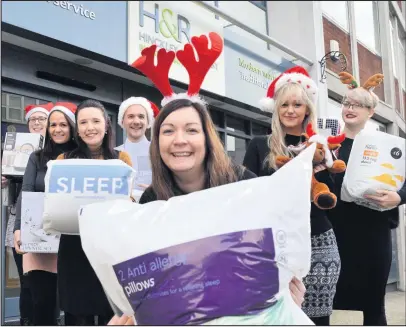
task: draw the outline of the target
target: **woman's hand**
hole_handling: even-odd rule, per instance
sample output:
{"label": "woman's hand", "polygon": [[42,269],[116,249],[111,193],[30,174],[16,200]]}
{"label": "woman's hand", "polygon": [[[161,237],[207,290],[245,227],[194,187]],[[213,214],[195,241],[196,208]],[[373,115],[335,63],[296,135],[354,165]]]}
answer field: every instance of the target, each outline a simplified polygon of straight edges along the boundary
{"label": "woman's hand", "polygon": [[6,177],[2,176],[1,183],[1,188],[3,189],[8,185],[8,181]]}
{"label": "woman's hand", "polygon": [[108,325],[121,325],[119,326],[128,325],[135,325],[134,321],[132,317],[129,317],[124,315],[120,317],[119,318],[116,314],[109,322]]}
{"label": "woman's hand", "polygon": [[378,190],[376,191],[377,195],[365,195],[364,197],[367,199],[371,200],[378,205],[383,208],[391,208],[396,207],[400,204],[401,200],[401,199],[398,193],[393,191],[385,190]]}
{"label": "woman's hand", "polygon": [[14,245],[16,252],[20,254],[24,254],[26,252],[21,251],[20,247],[22,243],[21,242],[21,232],[20,230],[16,230],[14,233]]}
{"label": "woman's hand", "polygon": [[295,303],[296,303],[300,308],[304,300],[304,296],[306,289],[302,281],[298,279],[295,277],[293,277],[289,285],[290,292]]}

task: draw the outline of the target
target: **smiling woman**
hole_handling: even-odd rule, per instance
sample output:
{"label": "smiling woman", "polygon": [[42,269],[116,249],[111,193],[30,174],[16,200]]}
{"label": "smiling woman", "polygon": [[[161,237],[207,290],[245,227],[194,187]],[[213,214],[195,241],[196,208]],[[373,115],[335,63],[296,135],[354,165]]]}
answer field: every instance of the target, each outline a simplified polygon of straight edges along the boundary
{"label": "smiling woman", "polygon": [[160,158],[152,161],[152,186],[146,190],[140,200],[140,204],[150,197],[161,200],[167,200],[174,196],[234,182],[243,179],[254,177],[255,175],[239,166],[235,166],[227,155],[216,131],[207,109],[203,104],[186,99],[172,100],[163,107],[156,119],[152,136],[150,151],[150,158]]}
{"label": "smiling woman", "polygon": [[[80,236],[63,234],[61,236],[58,254],[58,286],[61,308],[65,313],[65,325],[96,325],[96,315],[99,325],[107,324],[113,313],[102,287],[82,248]],[[72,151],[60,155],[57,159],[97,159],[102,160],[119,159],[132,167],[131,160],[126,152],[113,150],[113,133],[111,123],[106,110],[101,102],[94,100],[86,100],[79,104],[75,114],[76,124],[75,136],[78,146]],[[85,172],[79,169],[78,176],[83,176]]]}

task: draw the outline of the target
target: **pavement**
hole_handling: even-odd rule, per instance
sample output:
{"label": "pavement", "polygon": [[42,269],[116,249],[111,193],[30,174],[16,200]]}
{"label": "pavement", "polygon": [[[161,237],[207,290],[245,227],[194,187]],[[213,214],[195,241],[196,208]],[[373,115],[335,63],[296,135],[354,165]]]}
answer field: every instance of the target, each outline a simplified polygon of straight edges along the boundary
{"label": "pavement", "polygon": [[[392,325],[405,326],[406,322],[405,304],[406,293],[398,291],[392,291],[386,293],[386,311],[387,321],[388,325]],[[363,316],[362,312],[354,311],[350,311],[334,310],[330,320],[331,325],[363,325]]]}

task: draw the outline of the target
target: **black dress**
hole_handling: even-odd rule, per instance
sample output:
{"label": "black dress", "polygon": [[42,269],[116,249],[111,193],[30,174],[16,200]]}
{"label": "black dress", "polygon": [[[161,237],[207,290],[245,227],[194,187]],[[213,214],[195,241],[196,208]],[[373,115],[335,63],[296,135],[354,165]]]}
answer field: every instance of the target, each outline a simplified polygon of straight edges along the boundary
{"label": "black dress", "polygon": [[[305,300],[302,306],[302,310],[318,325],[317,317],[327,317],[332,314],[333,300],[336,289],[336,285],[340,271],[340,259],[334,234],[331,224],[327,217],[326,210],[321,210],[312,203],[310,216],[311,232],[311,242],[312,250],[310,271],[303,281],[306,287]],[[259,176],[267,176],[271,175],[276,171],[267,165],[266,159],[270,151],[268,143],[268,136],[258,136],[251,140],[245,155],[243,164],[249,169]],[[331,191],[333,181],[326,169],[315,174],[317,180],[328,185]],[[305,141],[303,137],[288,134],[285,138],[286,145],[296,145],[301,142]],[[323,320],[321,324],[327,324],[328,321]]]}
{"label": "black dress", "polygon": [[[386,287],[390,270],[392,256],[391,227],[397,227],[399,217],[398,208],[382,212],[374,210],[352,203],[341,201],[340,196],[343,180],[345,173],[335,174],[335,190],[338,200],[337,206],[329,212],[328,216],[333,226],[337,241],[342,264],[341,272],[337,286],[337,291],[334,301],[334,309],[343,310],[354,310],[367,312],[384,313],[384,300]],[[347,164],[354,140],[346,138],[338,152],[338,157]],[[401,195],[404,204],[404,186]]]}

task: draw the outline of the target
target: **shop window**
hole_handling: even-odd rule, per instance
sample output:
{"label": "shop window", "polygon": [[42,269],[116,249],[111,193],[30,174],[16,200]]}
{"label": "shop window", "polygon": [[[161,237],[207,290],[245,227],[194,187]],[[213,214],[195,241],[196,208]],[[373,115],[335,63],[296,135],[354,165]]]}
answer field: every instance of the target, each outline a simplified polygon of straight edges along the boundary
{"label": "shop window", "polygon": [[369,49],[376,53],[380,53],[379,34],[379,21],[377,3],[376,1],[354,1],[354,6],[355,24],[356,34],[357,40]]}
{"label": "shop window", "polygon": [[2,91],[2,109],[1,107],[2,113],[1,120],[5,122],[16,123],[21,123],[25,124],[25,114],[24,109],[27,105],[32,104],[40,104],[50,102],[42,99],[37,99],[16,94],[7,93]]}
{"label": "shop window", "polygon": [[348,22],[348,15],[347,2],[345,1],[321,1],[321,5],[323,13],[325,16],[345,30],[347,32],[349,31]]}
{"label": "shop window", "polygon": [[269,127],[268,127],[261,125],[253,123],[252,126],[252,134],[255,135],[267,135],[268,133]]}
{"label": "shop window", "polygon": [[247,140],[243,138],[240,138],[229,135],[227,135],[226,149],[228,154],[234,163],[242,165],[246,150],[247,142]]}
{"label": "shop window", "polygon": [[231,130],[240,132],[246,134],[250,134],[249,127],[249,121],[239,118],[232,116],[227,115],[226,118],[226,120],[227,128]]}
{"label": "shop window", "polygon": [[223,113],[219,111],[214,109],[210,109],[209,112],[215,126],[217,127],[224,128],[224,113]]}

